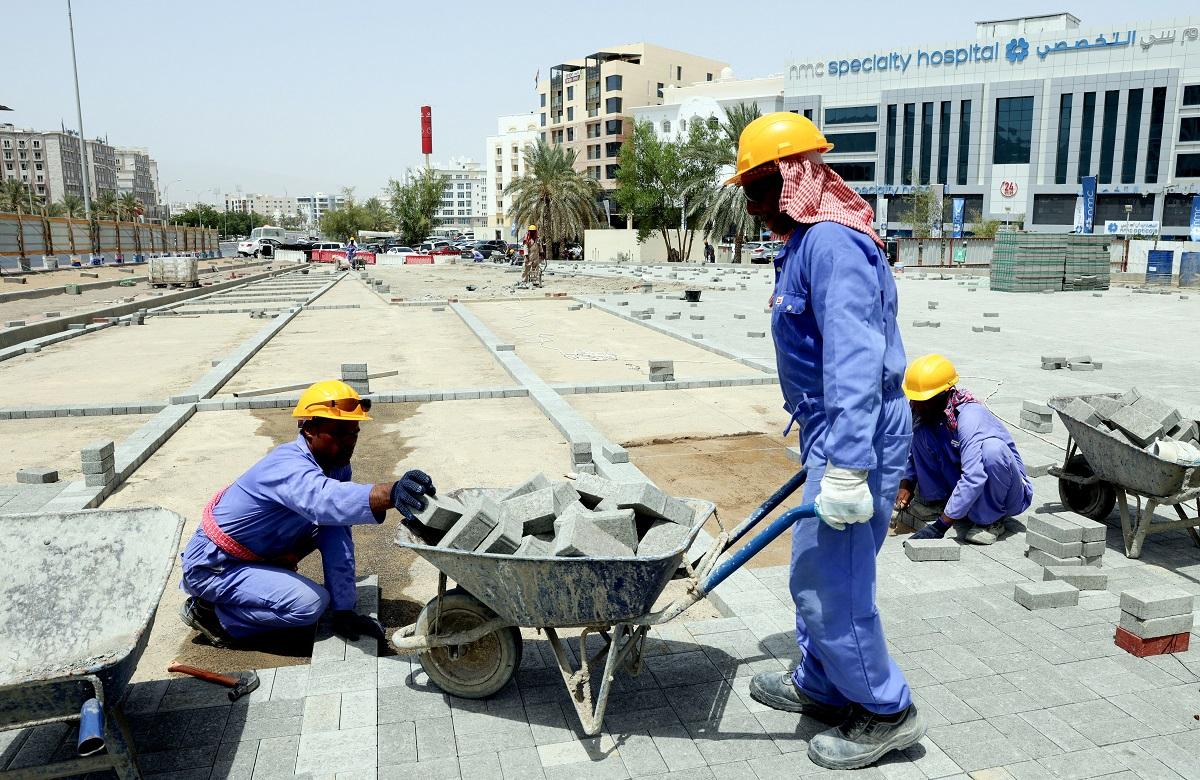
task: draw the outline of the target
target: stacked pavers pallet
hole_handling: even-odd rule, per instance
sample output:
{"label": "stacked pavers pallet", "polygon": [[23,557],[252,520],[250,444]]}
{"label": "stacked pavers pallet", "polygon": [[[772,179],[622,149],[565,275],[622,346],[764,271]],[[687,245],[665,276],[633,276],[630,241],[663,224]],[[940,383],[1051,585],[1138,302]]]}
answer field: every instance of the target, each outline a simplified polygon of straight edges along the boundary
{"label": "stacked pavers pallet", "polygon": [[1193,624],[1193,596],[1187,592],[1171,586],[1148,586],[1122,592],[1120,596],[1121,613],[1115,637],[1115,644],[1133,655],[1141,657],[1170,653],[1180,653],[1188,650],[1190,634]]}
{"label": "stacked pavers pallet", "polygon": [[347,363],[341,365],[341,379],[352,388],[361,395],[370,393],[369,386],[367,364],[363,363]]}
{"label": "stacked pavers pallet", "polygon": [[86,486],[91,487],[105,487],[116,480],[115,460],[115,444],[111,441],[96,441],[84,447],[81,452],[81,464]]}
{"label": "stacked pavers pallet", "polygon": [[1110,260],[1108,247],[1109,239],[1103,236],[1022,233],[1003,231],[997,235],[990,273],[990,290],[1010,292],[1049,292],[1067,290],[1093,290],[1108,289]]}
{"label": "stacked pavers pallet", "polygon": [[1051,433],[1053,429],[1053,411],[1048,405],[1035,401],[1027,400],[1022,403],[1019,424],[1021,428],[1038,433]]}
{"label": "stacked pavers pallet", "polygon": [[1107,525],[1081,517],[1046,514],[1038,514],[1025,517],[1027,527],[1026,536],[1028,547],[1025,554],[1030,560],[1047,567],[1080,566],[1101,566],[1106,543]]}

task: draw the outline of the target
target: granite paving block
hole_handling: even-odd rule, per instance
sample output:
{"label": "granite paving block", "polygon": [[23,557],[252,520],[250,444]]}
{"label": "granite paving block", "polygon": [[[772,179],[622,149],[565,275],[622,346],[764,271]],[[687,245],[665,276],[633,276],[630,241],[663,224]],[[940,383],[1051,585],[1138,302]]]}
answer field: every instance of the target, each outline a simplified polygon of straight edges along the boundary
{"label": "granite paving block", "polygon": [[81,448],[81,459],[83,463],[94,462],[98,462],[112,459],[115,452],[115,446],[113,441],[109,440],[98,440],[90,443]]}
{"label": "granite paving block", "polygon": [[1189,614],[1193,611],[1193,595],[1174,586],[1164,585],[1152,585],[1132,588],[1121,593],[1120,607],[1122,611],[1130,614],[1134,617],[1143,620]]}
{"label": "granite paving block", "polygon": [[16,478],[18,484],[48,484],[57,482],[59,478],[58,471],[54,469],[42,468],[25,468],[17,471]]}
{"label": "granite paving block", "polygon": [[1068,557],[1062,557],[1056,556],[1051,553],[1035,548],[1029,548],[1025,553],[1025,557],[1034,563],[1043,566],[1063,567],[1068,566],[1080,566],[1084,563],[1082,558],[1078,556]]}
{"label": "granite paving block", "polygon": [[377,765],[377,729],[372,726],[328,732],[318,732],[301,735],[296,763],[296,773],[340,772],[372,768]]}
{"label": "granite paving block", "polygon": [[1166,430],[1173,428],[1181,422],[1181,416],[1178,410],[1162,402],[1152,398],[1143,396],[1139,398],[1132,404],[1132,408],[1155,422],[1162,428]]}
{"label": "granite paving block", "polygon": [[906,539],[903,544],[905,554],[910,560],[919,562],[926,561],[960,561],[961,547],[954,539],[922,539],[918,540]]}
{"label": "granite paving block", "polygon": [[503,511],[501,505],[485,496],[477,496],[465,503],[466,512],[445,535],[439,543],[439,546],[468,551],[474,551],[487,539],[500,521]]}
{"label": "granite paving block", "polygon": [[1150,639],[1190,632],[1193,626],[1193,616],[1191,612],[1185,614],[1145,619],[1138,618],[1128,612],[1122,611],[1119,620],[1119,626],[1126,631],[1142,639]]}
{"label": "granite paving block", "polygon": [[660,520],[650,525],[637,544],[637,553],[639,557],[653,557],[671,554],[685,544],[691,530],[689,526],[675,523],[670,521]]}
{"label": "granite paving block", "polygon": [[322,731],[335,731],[339,728],[341,713],[341,693],[328,693],[308,696],[303,699],[303,712],[302,733],[310,733]]}
{"label": "granite paving block", "polygon": [[417,519],[421,524],[439,531],[448,531],[466,511],[465,507],[457,501],[447,496],[425,496],[425,508],[417,513]]}
{"label": "granite paving block", "polygon": [[627,557],[634,555],[634,549],[598,527],[587,517],[589,513],[582,511],[567,513],[553,522],[554,538],[553,555],[563,557]]}
{"label": "granite paving block", "polygon": [[[1060,558],[1076,557],[1082,555],[1083,545],[1082,541],[1060,542],[1031,530],[1026,531],[1026,540],[1030,547],[1047,552]],[[1078,529],[1081,536],[1083,529]]]}
{"label": "granite paving block", "polygon": [[407,764],[411,765],[416,763],[418,759],[416,724],[411,721],[400,722],[385,724],[378,727],[377,763],[379,767]]}
{"label": "granite paving block", "polygon": [[1120,408],[1110,419],[1111,424],[1140,446],[1145,447],[1157,438],[1161,437],[1163,432],[1161,424],[1143,414],[1130,405]]}
{"label": "granite paving block", "polygon": [[1076,566],[1048,566],[1043,571],[1043,580],[1058,580],[1066,582],[1081,591],[1095,590],[1102,591],[1106,589],[1108,581],[1108,574],[1092,567]]}
{"label": "granite paving block", "polygon": [[556,482],[547,487],[534,490],[504,500],[501,504],[502,516],[520,523],[522,527],[522,535],[531,535],[553,531],[554,519],[565,512],[573,505],[578,505],[580,495],[570,482]]}
{"label": "granite paving block", "polygon": [[1051,581],[1019,583],[1014,587],[1014,601],[1032,610],[1078,605],[1079,590],[1069,583],[1059,580],[1049,580]]}

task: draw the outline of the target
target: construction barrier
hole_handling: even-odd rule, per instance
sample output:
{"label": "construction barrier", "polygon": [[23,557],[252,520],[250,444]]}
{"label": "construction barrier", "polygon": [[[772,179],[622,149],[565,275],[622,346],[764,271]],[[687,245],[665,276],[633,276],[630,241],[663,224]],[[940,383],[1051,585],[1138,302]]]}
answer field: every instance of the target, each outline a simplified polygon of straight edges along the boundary
{"label": "construction barrier", "polygon": [[104,262],[133,262],[146,256],[170,254],[194,254],[216,257],[220,252],[216,229],[175,226],[105,220],[93,220],[1,213],[0,218],[0,258],[17,258],[22,265],[32,264],[35,259],[40,268],[41,258],[49,256],[68,257],[81,255],[83,263],[91,263],[94,258]]}
{"label": "construction barrier", "polygon": [[[347,259],[347,252],[344,250],[317,250],[312,252],[311,262],[334,263]],[[369,265],[373,265],[377,263],[376,253],[368,251],[357,251],[355,254],[355,259]]]}
{"label": "construction barrier", "polygon": [[982,238],[898,238],[897,242],[898,246],[898,262],[910,267],[987,267],[993,262],[994,240]]}
{"label": "construction barrier", "polygon": [[404,264],[409,265],[415,265],[434,264],[434,257],[430,255],[404,255]]}

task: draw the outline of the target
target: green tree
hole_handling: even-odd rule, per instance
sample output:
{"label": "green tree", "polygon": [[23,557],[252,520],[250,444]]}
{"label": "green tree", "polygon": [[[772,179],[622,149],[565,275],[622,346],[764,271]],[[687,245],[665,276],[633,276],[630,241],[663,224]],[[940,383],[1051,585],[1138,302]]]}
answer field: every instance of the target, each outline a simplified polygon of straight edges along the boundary
{"label": "green tree", "polygon": [[59,204],[61,207],[62,215],[72,218],[79,218],[84,216],[84,202],[81,196],[70,193],[65,193]]}
{"label": "green tree", "polygon": [[299,215],[281,215],[278,221],[278,226],[288,230],[298,230],[304,227],[305,223],[305,219]]}
{"label": "green tree", "polygon": [[440,205],[443,192],[449,180],[447,176],[439,174],[426,167],[416,172],[410,171],[404,183],[390,178],[386,189],[389,209],[396,227],[408,245],[416,246],[428,236],[434,225],[434,216]]}
{"label": "green tree", "polygon": [[343,188],[344,203],[326,212],[321,218],[320,227],[322,234],[335,238],[341,241],[346,241],[357,234],[361,230],[371,229],[368,215],[363,205],[358,203],[354,197],[353,188]]}
{"label": "green tree", "polygon": [[[223,225],[228,224],[236,217],[240,217],[244,224],[248,225],[250,221],[250,215],[235,213],[230,213],[226,221],[224,213],[218,211],[211,205],[202,203],[195,206],[191,209],[171,215],[170,222],[173,224],[194,227],[223,228]],[[248,227],[243,231],[234,231],[231,226],[228,234],[248,234]],[[258,214],[258,224],[265,224],[265,219]]]}
{"label": "green tree", "polygon": [[549,248],[548,257],[555,257],[565,242],[582,239],[585,230],[598,226],[598,199],[601,191],[598,182],[575,169],[576,153],[572,150],[540,140],[535,144],[528,144],[523,151],[526,173],[509,184],[504,193],[512,197],[511,217],[521,225],[537,224],[540,237]]}
{"label": "green tree", "polygon": [[[723,184],[714,190],[706,201],[697,200],[697,204],[701,209],[702,221],[709,226],[709,235],[715,242],[729,234],[733,234],[733,262],[741,264],[742,248],[747,235],[758,236],[758,220],[748,214],[744,192],[740,186]],[[762,115],[757,104],[744,104],[728,107],[725,120],[719,123],[710,143],[702,148],[709,161],[720,170],[736,168],[737,151],[741,133],[748,124]]]}
{"label": "green tree", "polygon": [[935,189],[931,187],[920,187],[902,198],[901,203],[902,213],[912,227],[913,238],[927,238],[940,233],[944,223],[944,216],[949,200],[944,196],[939,198]]}
{"label": "green tree", "polygon": [[616,198],[623,211],[632,214],[638,230],[639,240],[644,241],[655,229],[661,232],[670,260],[685,260],[689,257],[695,231],[701,224],[700,213],[717,188],[716,175],[719,169],[710,151],[720,130],[712,128],[705,122],[691,122],[686,138],[678,140],[660,139],[649,122],[638,122],[630,138],[624,142],[620,154]]}
{"label": "green tree", "polygon": [[117,219],[119,215],[118,200],[115,192],[111,190],[103,190],[94,201],[92,205],[93,209],[93,217],[97,219]]}
{"label": "green tree", "polygon": [[123,193],[118,200],[117,207],[119,218],[126,221],[136,221],[143,208],[142,202],[132,193]]}
{"label": "green tree", "polygon": [[965,222],[973,225],[972,232],[973,237],[980,238],[994,239],[1001,225],[999,220],[991,219],[983,220],[980,211],[976,209],[973,209],[966,214]]}
{"label": "green tree", "polygon": [[388,231],[394,228],[395,220],[391,212],[378,197],[371,197],[362,204],[362,211],[367,224],[364,229],[375,231]]}
{"label": "green tree", "polygon": [[0,184],[0,212],[27,214],[40,213],[43,200],[40,196],[32,192],[31,188],[23,182],[17,179],[10,179]]}

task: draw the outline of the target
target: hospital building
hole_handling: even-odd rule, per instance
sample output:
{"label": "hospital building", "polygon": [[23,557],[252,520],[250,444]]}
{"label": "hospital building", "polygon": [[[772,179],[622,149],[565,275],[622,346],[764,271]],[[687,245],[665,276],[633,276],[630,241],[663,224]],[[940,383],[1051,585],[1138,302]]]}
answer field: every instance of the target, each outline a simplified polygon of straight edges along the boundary
{"label": "hospital building", "polygon": [[948,197],[965,199],[966,214],[1022,222],[1031,231],[1062,232],[1072,231],[1081,177],[1096,176],[1098,188],[1095,221],[1099,232],[1107,220],[1157,221],[1164,237],[1187,236],[1193,194],[1200,192],[1200,16],[1114,23],[1061,14],[976,22],[975,39],[934,41],[924,45],[891,45],[886,41],[866,42],[857,50],[813,55],[784,63],[782,76],[736,81],[727,70],[720,79],[667,89],[662,104],[634,109],[635,119],[653,122],[660,135],[675,136],[686,131],[687,122],[719,115],[731,105],[753,101],[764,111],[787,110],[812,118],[836,148],[825,159],[872,205],[890,233],[906,233],[903,196],[917,188],[941,184]]}

